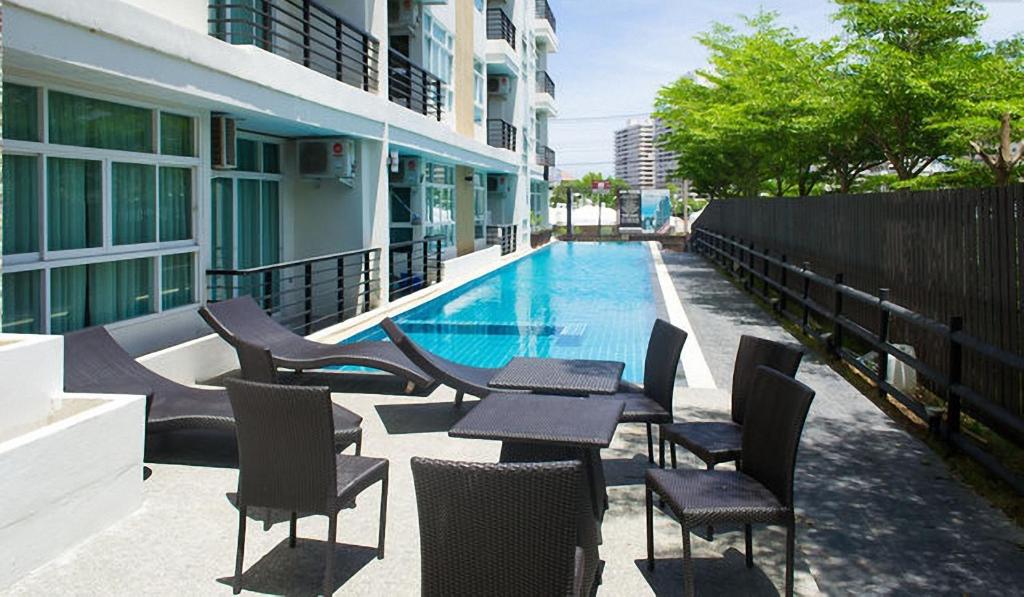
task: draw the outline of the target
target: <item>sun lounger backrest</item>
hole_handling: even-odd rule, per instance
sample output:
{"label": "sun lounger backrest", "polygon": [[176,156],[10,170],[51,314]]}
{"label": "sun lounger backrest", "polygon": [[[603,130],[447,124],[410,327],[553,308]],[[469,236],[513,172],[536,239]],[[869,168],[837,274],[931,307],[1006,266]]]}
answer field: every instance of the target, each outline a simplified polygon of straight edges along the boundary
{"label": "sun lounger backrest", "polygon": [[139,363],[126,352],[102,326],[96,326],[64,335],[65,390],[72,391],[87,387],[94,389],[99,383],[113,391],[121,387],[134,388],[141,382],[151,386],[174,382],[166,380]]}
{"label": "sun lounger backrest", "polygon": [[272,350],[282,342],[290,342],[302,337],[287,329],[267,315],[252,298],[246,296],[215,303],[210,303],[200,309],[200,315],[220,336],[230,344],[237,347],[237,340],[260,346],[268,347]]}

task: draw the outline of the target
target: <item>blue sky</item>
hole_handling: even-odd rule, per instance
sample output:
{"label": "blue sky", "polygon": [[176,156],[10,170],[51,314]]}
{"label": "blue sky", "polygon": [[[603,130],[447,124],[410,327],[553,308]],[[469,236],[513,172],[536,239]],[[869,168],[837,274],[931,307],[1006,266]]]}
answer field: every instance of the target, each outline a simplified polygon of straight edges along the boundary
{"label": "blue sky", "polygon": [[[682,75],[705,66],[706,55],[693,37],[717,22],[739,24],[741,15],[755,14],[761,8],[780,13],[781,21],[809,37],[818,38],[838,34],[840,30],[830,17],[835,5],[823,0],[548,0],[557,19],[560,51],[549,57],[549,70],[556,84],[560,117],[550,122],[549,143],[556,152],[559,168],[579,176],[591,170],[614,174],[612,139],[613,131],[625,125],[628,115],[650,112],[657,89]],[[985,3],[990,16],[983,30],[985,39],[1001,39],[1024,30],[1024,0],[990,0]]]}

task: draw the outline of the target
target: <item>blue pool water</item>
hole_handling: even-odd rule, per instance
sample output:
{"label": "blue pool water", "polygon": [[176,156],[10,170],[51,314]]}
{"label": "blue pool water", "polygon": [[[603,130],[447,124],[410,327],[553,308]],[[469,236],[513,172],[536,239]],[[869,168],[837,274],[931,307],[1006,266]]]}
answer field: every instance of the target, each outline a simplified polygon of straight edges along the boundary
{"label": "blue pool water", "polygon": [[[651,328],[658,315],[651,254],[646,245],[639,243],[556,243],[393,318],[419,345],[448,359],[471,366],[499,367],[515,356],[600,359],[626,362],[624,379],[642,382],[644,357]],[[387,339],[382,329],[375,326],[345,341]]]}

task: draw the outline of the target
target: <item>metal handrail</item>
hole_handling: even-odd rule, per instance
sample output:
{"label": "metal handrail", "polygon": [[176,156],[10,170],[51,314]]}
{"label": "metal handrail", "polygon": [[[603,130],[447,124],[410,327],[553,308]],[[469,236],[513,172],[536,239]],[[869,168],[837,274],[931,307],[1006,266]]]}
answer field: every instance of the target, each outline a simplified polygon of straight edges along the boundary
{"label": "metal handrail", "polygon": [[541,166],[553,167],[556,165],[555,158],[555,152],[551,148],[542,145],[538,145],[537,150],[537,164]]}
{"label": "metal handrail", "polygon": [[[421,239],[396,243],[389,245],[389,255],[392,268],[389,283],[389,299],[394,300],[443,281],[443,269],[442,257],[444,236],[432,235]],[[396,272],[400,263],[404,268],[400,273]]]}
{"label": "metal handrail", "polygon": [[403,106],[421,114],[435,117],[439,122],[442,118],[443,103],[442,98],[442,83],[440,79],[428,71],[412,62],[408,57],[392,48],[389,52],[389,63],[388,67],[389,83],[389,99],[393,102]]}
{"label": "metal handrail", "polygon": [[516,151],[517,147],[517,129],[511,124],[501,119],[488,119],[487,141],[489,146]]}
{"label": "metal handrail", "polygon": [[555,84],[547,72],[545,71],[538,70],[536,74],[536,91],[539,93],[546,93],[555,98]]}
{"label": "metal handrail", "polygon": [[536,0],[535,5],[535,10],[537,18],[543,19],[548,21],[551,27],[552,31],[557,32],[556,21],[555,17],[547,0]]}
{"label": "metal handrail", "polygon": [[211,36],[235,45],[253,45],[282,56],[311,69],[367,91],[375,92],[378,88],[379,66],[379,40],[315,0],[264,0],[255,4],[212,0],[209,4],[210,16],[208,20]]}
{"label": "metal handrail", "polygon": [[508,42],[513,50],[516,49],[516,28],[503,9],[499,8],[488,8],[487,13],[486,25],[487,31],[487,38],[498,40],[503,39]]}

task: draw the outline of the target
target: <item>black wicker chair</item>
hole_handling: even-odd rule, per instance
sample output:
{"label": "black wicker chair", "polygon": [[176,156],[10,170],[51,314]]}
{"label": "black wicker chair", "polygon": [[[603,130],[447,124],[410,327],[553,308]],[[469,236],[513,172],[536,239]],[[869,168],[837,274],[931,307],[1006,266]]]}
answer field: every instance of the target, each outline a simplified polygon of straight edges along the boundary
{"label": "black wicker chair", "polygon": [[[242,341],[238,341],[235,347],[240,366],[240,373],[243,380],[260,383],[273,384],[279,383],[279,377],[270,351],[265,348]],[[344,438],[347,443],[354,444],[356,455],[360,455],[362,442],[361,417],[339,405],[333,404],[336,442],[340,438]]]}
{"label": "black wicker chair", "polygon": [[239,458],[239,480],[237,496],[239,523],[235,573],[233,588],[237,595],[241,590],[247,510],[251,507],[264,507],[291,512],[289,546],[295,547],[298,512],[328,516],[329,524],[324,582],[324,596],[333,594],[333,566],[337,533],[337,516],[341,509],[354,507],[356,496],[374,484],[381,481],[381,500],[378,542],[378,558],[383,558],[388,480],[388,460],[336,454],[333,448],[334,424],[329,389],[262,384],[229,378],[226,385],[236,420]]}
{"label": "black wicker chair", "polygon": [[672,468],[676,467],[675,445],[679,444],[700,458],[710,470],[720,463],[740,460],[742,427],[748,402],[757,399],[758,389],[754,381],[758,367],[766,366],[791,377],[795,376],[804,354],[800,348],[744,334],[740,340],[734,368],[731,398],[731,421],[712,422],[708,421],[685,422],[661,425],[659,432],[659,441],[668,441],[671,447]]}
{"label": "black wicker chair", "polygon": [[215,332],[235,348],[241,341],[268,348],[273,356],[275,366],[301,371],[330,366],[354,365],[381,370],[403,378],[407,381],[407,392],[411,392],[415,386],[424,389],[435,387],[435,381],[417,367],[390,342],[358,342],[350,344],[328,344],[312,341],[292,332],[268,316],[251,297],[246,296],[206,305],[200,308],[199,313]]}
{"label": "black wicker chair", "polygon": [[[65,392],[126,394],[144,394],[150,397],[146,427],[147,433],[157,433],[204,429],[235,432],[235,422],[227,394],[224,390],[197,388],[178,383],[160,375],[141,364],[129,355],[101,325],[66,334],[64,338]],[[335,421],[339,432],[335,437],[335,448],[340,451],[358,441],[349,431],[353,426],[358,427],[362,420],[353,413],[335,404],[334,411]]]}
{"label": "black wicker chair", "polygon": [[690,532],[696,527],[719,523],[741,523],[745,525],[746,567],[752,567],[752,523],[783,524],[787,528],[785,594],[792,596],[795,537],[795,522],[793,492],[796,458],[802,430],[815,392],[801,383],[773,369],[762,366],[757,369],[752,382],[760,397],[748,404],[742,434],[743,472],[687,469],[649,469],[646,474],[646,520],[648,569],[654,568],[653,521],[653,492],[669,505],[682,527],[684,591],[687,596],[694,595]]}
{"label": "black wicker chair", "polygon": [[380,324],[395,346],[420,368],[439,382],[456,390],[455,405],[460,407],[466,394],[482,399],[497,391],[504,393],[515,393],[510,390],[498,390],[488,387],[489,383],[500,369],[474,367],[452,362],[428,351],[419,346],[410,338],[389,318],[385,318]]}
{"label": "black wicker chair", "polygon": [[419,516],[421,554],[421,594],[426,597],[491,595],[510,596],[580,596],[584,591],[582,550],[577,547],[577,520],[582,473],[580,461],[533,463],[504,463],[494,464],[451,462],[414,457],[411,462]]}
{"label": "black wicker chair", "polygon": [[[661,319],[657,319],[652,330],[645,358],[644,375],[644,382],[641,387],[624,381],[620,386],[618,393],[611,395],[593,395],[590,399],[617,399],[625,402],[625,408],[619,420],[624,423],[641,422],[646,424],[649,463],[654,463],[652,425],[673,422],[673,399],[675,380],[681,352],[688,335],[685,331]],[[664,464],[664,445],[659,436],[660,462]]]}

